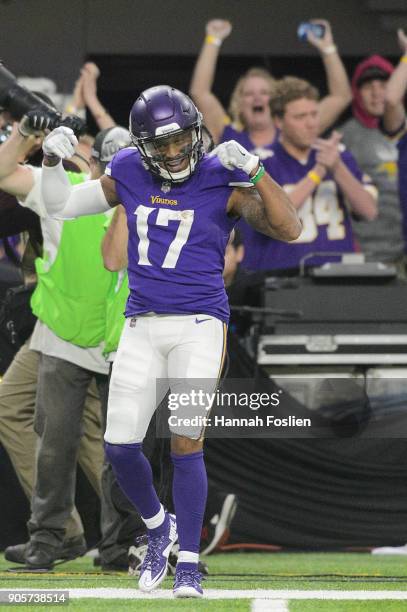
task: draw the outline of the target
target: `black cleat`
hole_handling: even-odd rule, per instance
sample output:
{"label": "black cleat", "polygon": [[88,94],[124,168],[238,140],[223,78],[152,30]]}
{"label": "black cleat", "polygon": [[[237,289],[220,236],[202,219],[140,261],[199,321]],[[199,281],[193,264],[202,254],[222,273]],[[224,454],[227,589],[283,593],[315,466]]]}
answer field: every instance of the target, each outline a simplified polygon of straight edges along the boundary
{"label": "black cleat", "polygon": [[41,542],[30,542],[27,547],[25,553],[25,565],[26,569],[45,570],[51,570],[54,566],[55,561],[60,557],[62,549],[62,544],[60,548]]}
{"label": "black cleat", "polygon": [[[54,562],[58,559],[65,560],[71,560],[76,558],[85,554],[87,550],[86,542],[83,536],[79,536],[64,540],[62,548],[63,549],[55,548],[55,554],[59,556],[54,557]],[[26,557],[30,543],[31,542],[7,547],[4,553],[5,559],[11,562],[26,565]]]}

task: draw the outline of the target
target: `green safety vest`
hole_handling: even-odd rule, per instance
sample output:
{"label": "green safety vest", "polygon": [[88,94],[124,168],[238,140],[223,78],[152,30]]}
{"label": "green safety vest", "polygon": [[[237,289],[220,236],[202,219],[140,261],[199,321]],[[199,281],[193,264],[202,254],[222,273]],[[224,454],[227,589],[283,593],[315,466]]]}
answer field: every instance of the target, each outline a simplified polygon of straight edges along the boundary
{"label": "green safety vest", "polygon": [[[106,314],[106,301],[117,283],[117,274],[108,271],[104,268],[101,250],[101,244],[105,231],[106,215],[100,214],[64,221],[60,243],[55,261],[50,265],[46,258],[37,258],[36,265],[38,284],[31,300],[31,306],[35,315],[59,337],[76,345],[84,347],[98,346],[105,339]],[[71,184],[83,182],[85,174],[67,172]]]}

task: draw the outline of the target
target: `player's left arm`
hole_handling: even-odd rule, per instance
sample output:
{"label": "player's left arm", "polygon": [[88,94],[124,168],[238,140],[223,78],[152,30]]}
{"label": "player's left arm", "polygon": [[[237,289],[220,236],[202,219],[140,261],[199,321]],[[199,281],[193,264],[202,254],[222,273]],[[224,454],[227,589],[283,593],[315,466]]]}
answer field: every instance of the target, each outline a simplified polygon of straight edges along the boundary
{"label": "player's left arm", "polygon": [[227,207],[228,214],[244,218],[254,229],[276,239],[287,241],[295,240],[300,235],[302,227],[295,208],[286,193],[270,176],[259,162],[258,156],[252,155],[238,143],[232,140],[216,147],[212,153],[217,155],[222,165],[231,171],[239,169],[248,174],[255,188],[235,188],[230,196]]}
{"label": "player's left arm", "polygon": [[331,126],[352,100],[352,93],[348,77],[344,66],[335,44],[330,25],[326,20],[319,19],[310,21],[325,26],[325,32],[323,38],[317,38],[309,31],[307,38],[309,43],[316,47],[320,53],[324,65],[327,81],[329,94],[319,102],[320,116],[320,133],[322,133]]}
{"label": "player's left arm", "polygon": [[228,211],[234,216],[242,216],[250,226],[257,231],[276,239],[289,242],[298,238],[301,232],[302,227],[294,208],[284,191],[273,181],[269,175],[265,175],[254,188],[237,188],[233,191],[228,203]]}

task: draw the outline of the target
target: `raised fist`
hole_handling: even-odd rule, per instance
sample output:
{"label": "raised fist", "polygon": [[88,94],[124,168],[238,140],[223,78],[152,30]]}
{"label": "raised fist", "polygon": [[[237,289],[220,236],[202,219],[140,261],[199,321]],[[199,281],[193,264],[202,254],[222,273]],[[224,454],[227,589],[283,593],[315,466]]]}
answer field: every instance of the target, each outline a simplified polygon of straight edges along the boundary
{"label": "raised fist", "polygon": [[88,62],[83,65],[81,72],[82,74],[85,73],[95,79],[95,80],[99,78],[100,74],[100,71],[98,67],[95,63],[91,62]]}
{"label": "raised fist", "polygon": [[229,21],[220,19],[213,19],[206,24],[206,31],[207,35],[210,35],[222,41],[226,39],[230,34],[232,30],[232,25]]}
{"label": "raised fist", "polygon": [[222,165],[229,170],[240,169],[248,174],[249,174],[259,165],[259,157],[250,153],[242,146],[237,142],[233,140],[219,144],[211,153],[210,156],[217,155]]}
{"label": "raised fist", "polygon": [[85,64],[81,70],[82,89],[84,100],[86,105],[89,105],[96,96],[97,98],[97,80],[100,74],[99,68],[93,62],[89,62]]}
{"label": "raised fist", "polygon": [[42,146],[44,154],[49,157],[58,157],[64,159],[71,157],[75,151],[75,146],[79,143],[72,129],[64,126],[56,127],[44,140]]}

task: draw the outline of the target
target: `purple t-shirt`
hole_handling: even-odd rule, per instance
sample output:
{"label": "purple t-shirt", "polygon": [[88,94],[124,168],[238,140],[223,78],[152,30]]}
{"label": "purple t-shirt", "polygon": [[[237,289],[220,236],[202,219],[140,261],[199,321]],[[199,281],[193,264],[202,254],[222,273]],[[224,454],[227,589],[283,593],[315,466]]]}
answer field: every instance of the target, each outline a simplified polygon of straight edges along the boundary
{"label": "purple t-shirt", "polygon": [[[329,174],[297,211],[303,225],[302,233],[296,241],[287,243],[272,239],[254,230],[242,219],[238,225],[243,234],[245,249],[245,257],[242,264],[248,270],[273,269],[286,269],[298,267],[302,258],[306,255],[315,252],[351,252],[355,250],[350,218],[344,202],[343,194]],[[290,155],[278,140],[273,147],[274,155],[263,163],[274,180],[280,184],[288,193],[315,165],[316,150],[311,151],[307,160],[302,163]],[[341,153],[342,160],[357,179],[362,181],[362,173],[350,152],[346,150]],[[307,260],[307,265],[320,265],[328,261],[333,261],[333,257],[324,256]]]}
{"label": "purple t-shirt", "polygon": [[400,205],[402,213],[402,222],[405,253],[407,250],[407,131],[401,138],[398,143],[399,154],[398,163],[398,173],[399,187]]}
{"label": "purple t-shirt", "polygon": [[226,206],[234,187],[231,183],[248,183],[248,176],[241,171],[229,171],[222,166],[217,157],[203,156],[191,178],[178,184],[159,179],[145,169],[136,148],[129,148],[119,151],[105,170],[115,181],[117,194],[126,210],[129,233],[128,252],[128,271],[130,292],[125,313],[126,317],[149,312],[165,314],[188,314],[205,313],[228,323],[229,307],[222,277],[225,249],[236,220],[227,217]]}
{"label": "purple t-shirt", "polygon": [[267,159],[273,155],[273,146],[276,140],[266,145],[256,146],[251,140],[247,131],[245,130],[238,130],[228,123],[225,127],[220,139],[220,143],[231,140],[235,140],[247,150],[252,153],[259,156],[259,158],[263,161]]}

